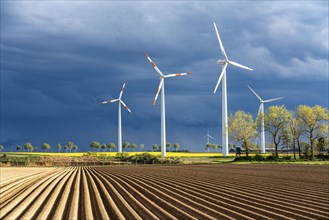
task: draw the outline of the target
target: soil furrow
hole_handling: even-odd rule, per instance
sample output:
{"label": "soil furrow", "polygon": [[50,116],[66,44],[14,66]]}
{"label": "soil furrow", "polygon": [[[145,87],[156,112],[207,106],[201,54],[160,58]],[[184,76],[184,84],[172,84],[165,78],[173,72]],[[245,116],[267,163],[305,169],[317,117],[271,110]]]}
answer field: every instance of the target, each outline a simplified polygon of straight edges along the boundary
{"label": "soil furrow", "polygon": [[[200,190],[200,196],[209,191],[211,193],[216,193],[220,189],[221,192],[228,197],[240,199],[244,199],[244,201],[248,200],[252,202],[260,203],[264,210],[271,207],[275,213],[277,215],[281,214],[281,216],[288,216],[300,218],[307,216],[311,218],[326,218],[329,212],[322,212],[314,209],[309,209],[306,207],[307,203],[303,206],[299,206],[292,208],[294,206],[293,201],[284,205],[279,204],[281,201],[277,199],[275,200],[266,200],[264,196],[255,198],[254,194],[246,192],[238,191],[234,193],[231,189],[227,187],[222,186],[218,187],[208,187],[204,183],[202,187],[195,187],[195,182],[183,181],[180,185],[180,189],[185,190],[189,189],[190,194],[199,190]],[[172,183],[178,185],[178,181],[173,179]],[[298,210],[303,213],[300,214],[296,214],[295,211]],[[321,212],[322,215],[317,213]],[[226,191],[227,188],[230,189]],[[165,180],[168,182],[168,179]]]}
{"label": "soil furrow", "polygon": [[105,184],[103,184],[99,178],[96,179],[100,182],[98,187],[99,187],[102,192],[105,192],[101,194],[103,202],[105,205],[105,207],[108,214],[109,218],[116,219],[124,219],[124,217],[117,205],[114,201],[110,194],[109,194]]}
{"label": "soil furrow", "polygon": [[14,200],[22,193],[26,190],[30,188],[36,186],[34,185],[40,181],[41,181],[49,175],[49,173],[42,173],[39,175],[33,176],[32,178],[28,177],[27,176],[26,181],[22,180],[20,180],[18,186],[10,186],[10,189],[6,190],[6,192],[0,195],[1,198],[0,209],[1,209],[7,204]]}
{"label": "soil furrow", "polygon": [[[154,178],[152,182],[148,181],[145,181],[145,177],[144,179],[139,177],[134,177],[133,179],[137,178],[142,181],[144,180],[146,184],[149,184],[155,187],[161,188],[162,191],[169,195],[172,194],[172,196],[178,199],[186,204],[193,206],[199,210],[206,213],[218,219],[232,219],[243,218],[247,219],[248,217],[246,216],[228,209],[225,209],[225,207],[217,206],[212,203],[211,203],[206,200],[196,196],[191,195],[187,193],[182,190],[178,190],[174,188],[170,187],[164,183],[155,178]],[[187,200],[189,202],[184,202]]]}
{"label": "soil furrow", "polygon": [[[276,197],[286,197],[286,195],[289,195],[297,200],[301,200],[300,201],[304,200],[316,206],[320,201],[320,203],[326,200],[329,202],[328,196],[327,198],[328,193],[322,192],[321,195],[316,195],[308,194],[307,192],[301,191],[304,190],[298,187],[294,186],[293,185],[290,189],[286,189],[289,187],[285,186],[281,186],[281,182],[277,182],[277,185],[273,186],[266,183],[245,183],[238,180],[234,181],[233,182],[230,178],[231,181],[223,182],[219,183],[221,184],[229,186],[233,186],[238,185],[241,189],[241,190],[245,189],[249,189],[251,191],[255,192],[263,193],[270,196],[270,195],[274,195]],[[207,181],[208,184],[218,185],[218,182],[212,181]],[[263,190],[260,192],[260,189],[265,189]]]}
{"label": "soil furrow", "polygon": [[82,173],[82,187],[80,196],[81,196],[83,203],[81,204],[81,208],[83,211],[81,218],[82,219],[93,219],[93,211],[91,197],[89,189],[89,186],[85,170]]}
{"label": "soil furrow", "polygon": [[[121,180],[126,183],[133,187],[139,191],[144,195],[167,211],[168,212],[175,216],[175,218],[180,219],[196,219],[198,218],[194,217],[188,213],[181,209],[181,206],[176,204],[174,205],[169,202],[166,200],[159,197],[157,193],[154,193],[151,191],[146,187],[142,187],[139,185],[128,179],[121,177],[120,178]],[[111,173],[108,173],[109,176],[111,176]]]}
{"label": "soil furrow", "polygon": [[[302,205],[297,205],[295,201],[287,202],[277,199],[279,197],[267,199],[267,194],[262,196],[258,196],[254,191],[251,193],[245,192],[241,190],[236,190],[232,189],[232,186],[225,186],[221,185],[221,192],[225,193],[229,193],[233,195],[239,196],[243,195],[247,198],[251,198],[263,204],[266,204],[286,211],[289,210],[293,212],[297,209],[307,215],[311,214],[314,218],[318,218],[329,217],[327,210],[321,210],[307,207],[307,202]],[[188,186],[192,187],[192,192],[194,189],[196,184],[200,184],[202,187],[198,186],[198,188],[206,190],[215,193],[218,191],[218,186],[213,186],[215,185],[210,186],[205,182],[190,181],[185,179],[184,181],[180,181],[176,179],[172,179],[166,178],[167,179],[157,177],[157,180],[161,181],[162,180],[167,182],[171,182],[171,184],[176,185],[180,182],[181,183],[182,189],[186,189]],[[153,177],[144,175],[144,177],[153,178]],[[284,214],[283,212],[282,210],[282,214]]]}
{"label": "soil furrow", "polygon": [[41,172],[33,174],[28,174],[24,175],[14,178],[10,179],[6,181],[1,181],[0,194],[1,195],[3,195],[14,188],[15,188],[20,185],[20,184],[29,180],[30,179],[36,179],[38,176],[45,175],[45,172],[47,176],[47,172],[45,171],[42,172]]}
{"label": "soil furrow", "polygon": [[[243,213],[243,216],[239,216],[247,220],[248,218],[253,219],[257,218],[260,219],[265,219],[272,218],[276,216],[277,218],[280,217],[280,215],[274,213],[269,211],[260,209],[247,204],[242,203],[236,200],[231,200],[224,197],[213,194],[206,196],[205,195],[200,193],[200,194],[195,195],[201,198],[204,198],[209,200],[215,204],[218,204],[219,209],[222,205],[223,206],[228,209],[232,209],[238,213]],[[130,178],[136,181],[140,181],[140,185],[141,183],[145,184],[145,186],[155,185],[155,186],[159,185],[157,180],[155,180],[156,184],[153,183],[145,180],[144,179],[145,183],[139,180],[139,178],[137,177],[132,177],[130,176],[126,178]],[[214,195],[215,196],[220,198],[217,200],[213,199]],[[189,204],[186,201],[187,198],[185,198],[185,204]],[[182,191],[187,191],[183,187]],[[172,195],[172,193],[169,194],[173,196],[173,197],[178,195]],[[169,187],[168,188],[173,191],[173,189]],[[190,194],[193,191],[189,191]],[[119,174],[120,176],[123,174]],[[200,207],[195,207],[198,208]]]}
{"label": "soil furrow", "polygon": [[78,172],[79,172],[78,168],[75,168],[73,172],[70,175],[69,179],[65,185],[63,190],[61,190],[61,194],[59,195],[58,196],[55,203],[56,208],[54,213],[52,217],[54,219],[68,219],[67,213],[69,213],[65,211],[68,210],[70,206],[70,203],[72,195],[71,190],[73,183],[74,179],[75,179]]}
{"label": "soil furrow", "polygon": [[[233,169],[226,166],[222,167],[226,169],[219,170],[215,168],[217,167],[211,166],[204,166],[202,172],[209,168],[209,175],[203,175],[207,179],[214,180],[216,176],[219,178],[222,176],[226,176],[225,180],[232,181],[240,181],[241,178],[248,182],[248,184],[251,179],[254,182],[259,182],[257,179],[251,178],[255,172],[261,173],[262,174],[257,176],[261,177],[261,180],[268,188],[272,186],[275,191],[281,185],[274,185],[272,180],[274,179],[278,182],[282,179],[285,184],[282,185],[284,190],[291,189],[295,189],[296,183],[288,183],[289,178],[277,178],[273,176],[273,170],[263,170],[263,174],[257,170],[246,170],[244,174],[241,174],[241,170],[239,169],[240,173],[236,172],[236,167],[240,165],[235,165]],[[314,181],[318,178],[324,176],[328,176],[327,171],[323,168],[323,172],[319,173],[319,176],[315,176],[316,178],[312,180],[306,181],[313,184],[307,189],[303,188],[303,192],[311,194],[317,192],[316,196],[322,195],[324,188],[323,186],[327,186],[327,181]],[[305,183],[305,181],[300,180],[297,185],[300,185],[300,188],[307,187],[299,183]],[[310,173],[306,173],[302,177],[305,179],[308,175],[312,174],[312,170]],[[290,177],[287,173],[286,175],[287,170],[283,171],[285,176]],[[316,182],[320,183],[321,187],[316,187]],[[329,192],[329,188],[327,187],[325,192]],[[187,170],[192,172],[191,168],[187,168]],[[246,165],[246,167],[250,167],[248,166]],[[282,172],[280,175],[282,176]],[[268,176],[266,175],[271,174]],[[302,167],[304,166],[299,166]],[[272,167],[275,168],[277,167]],[[317,168],[319,167],[314,167]],[[184,172],[183,175],[184,177]]]}
{"label": "soil furrow", "polygon": [[39,214],[39,215],[35,217],[38,219],[44,219],[51,218],[52,214],[53,216],[54,208],[52,207],[57,207],[56,204],[56,199],[60,197],[62,193],[61,192],[66,184],[67,184],[69,178],[72,174],[74,171],[70,169],[67,169],[67,173],[66,174],[58,183],[53,191],[49,196],[49,198],[46,204],[41,207],[42,209]]}
{"label": "soil furrow", "polygon": [[[271,193],[270,191],[276,192],[278,194],[283,194],[287,195],[288,194],[296,197],[296,199],[303,199],[308,198],[313,195],[311,195],[306,192],[303,192],[303,194],[299,192],[293,192],[296,190],[296,186],[292,186],[293,190],[291,190],[287,191],[286,189],[282,189],[280,183],[276,184],[276,188],[270,188],[270,186],[266,183],[253,183],[247,182],[249,183],[243,183],[240,181],[231,181],[235,178],[230,177],[226,177],[225,180],[221,178],[217,178],[221,180],[219,181],[215,181],[214,179],[208,180],[207,176],[205,176],[203,180],[203,181],[208,183],[211,184],[211,183],[215,185],[226,184],[230,185],[230,187],[235,187],[233,186],[238,185],[243,191],[243,188],[250,191],[252,189],[256,189],[254,190],[259,191],[259,188],[262,188],[267,189],[265,193]],[[319,195],[311,197],[315,199],[314,204],[317,204],[322,202],[327,199],[329,203],[328,194],[326,194],[322,189],[321,195]],[[187,177],[184,177],[184,173],[181,174],[183,175],[177,175],[184,180]],[[300,195],[299,197],[292,194],[297,193]],[[299,191],[303,189],[299,188],[298,188]],[[322,198],[323,197],[322,201],[318,197]],[[283,187],[287,188],[287,185]],[[189,179],[193,178],[194,179],[193,177],[189,178]],[[261,186],[264,185],[264,187]],[[309,199],[306,200],[309,201]]]}
{"label": "soil furrow", "polygon": [[[164,165],[112,166],[53,168],[30,168],[1,168],[0,205],[0,219],[135,219],[249,219],[329,219],[329,175],[328,170],[329,166],[270,165],[259,164],[252,165],[220,164],[218,165],[180,165],[170,166]],[[11,169],[15,170],[16,176]]]}
{"label": "soil furrow", "polygon": [[[138,200],[123,187],[116,181],[113,179],[111,179],[110,183],[109,182],[108,180],[105,180],[105,183],[112,184],[129,204],[130,204],[142,219],[158,219],[158,217],[152,213],[149,209]],[[98,176],[100,179],[104,175],[100,169],[94,169],[93,172],[95,172]]]}
{"label": "soil furrow", "polygon": [[176,203],[180,204],[180,209],[184,210],[185,212],[190,213],[194,216],[205,219],[206,218],[210,219],[217,218],[223,218],[224,215],[220,215],[217,211],[209,209],[209,208],[204,206],[200,204],[195,203],[192,199],[184,198],[178,194],[174,194],[170,191],[164,188],[159,187],[157,184],[152,184],[154,183],[148,182],[147,184],[139,179],[135,178],[131,178],[130,176],[119,175],[118,178],[122,176],[124,176],[126,181],[128,179],[133,182],[137,182],[140,184],[138,185],[143,185],[147,190],[151,191],[160,196],[165,200],[170,202],[172,204],[176,204]]}
{"label": "soil furrow", "polygon": [[128,189],[125,189],[134,196],[137,200],[142,202],[144,206],[146,206],[148,210],[152,212],[158,217],[162,219],[175,219],[175,217],[165,210],[158,206],[156,201],[152,200],[151,200],[147,197],[144,194],[125,182],[120,179],[110,176],[109,174],[102,170],[101,171],[105,178],[106,177],[107,177],[107,181],[113,181],[115,178],[119,185]]}
{"label": "soil furrow", "polygon": [[[283,205],[278,205],[274,203],[269,203],[265,204],[262,204],[258,206],[263,207],[262,209],[266,210],[270,208],[275,210],[275,212],[280,212],[282,216],[286,215],[290,216],[294,218],[325,218],[327,217],[326,213],[321,213],[325,215],[322,215],[316,213],[320,211],[318,211],[314,209],[312,210],[304,211],[302,206],[301,210],[299,207],[297,210],[301,211],[303,213],[299,214],[296,214],[296,209],[292,209],[294,208],[287,207]],[[253,199],[253,201],[250,201],[250,197],[248,197],[253,195],[249,194],[246,198],[241,200],[245,202],[246,203],[251,203],[251,205],[260,202],[260,203],[264,203],[264,201],[257,201],[257,199]],[[226,197],[230,197],[232,199],[236,199],[236,197],[231,195],[227,195]],[[186,184],[185,183],[188,182],[185,178],[184,184],[185,189],[186,188]],[[144,174],[143,177],[144,179],[150,177]],[[216,189],[214,187],[213,191],[218,190],[218,186],[216,186]],[[139,173],[134,171],[134,175],[135,174]],[[200,182],[199,184],[205,184],[201,182]],[[192,185],[195,185],[195,181],[194,184]],[[160,172],[162,171],[157,171]],[[191,183],[193,182],[192,180]],[[226,192],[229,193],[231,192]],[[304,215],[306,214],[307,216]]]}
{"label": "soil furrow", "polygon": [[86,169],[85,168],[86,176],[89,188],[89,194],[91,201],[91,205],[94,212],[94,218],[99,219],[109,219],[105,206],[100,195],[104,193],[101,188],[97,187],[98,178],[94,178],[93,174],[91,173]]}
{"label": "soil furrow", "polygon": [[[63,177],[65,177],[66,176],[68,172],[67,170],[63,170],[63,172],[59,175],[54,177],[50,183],[42,190],[40,194],[34,196],[36,198],[32,201],[34,202],[30,202],[32,205],[27,209],[26,210],[22,216],[19,217],[22,219],[34,219],[35,217],[36,216],[41,213],[42,209],[46,203],[47,203],[51,196],[58,182],[62,181]],[[31,194],[30,197],[34,197]]]}
{"label": "soil furrow", "polygon": [[72,194],[70,197],[70,205],[68,211],[68,219],[75,220],[77,220],[79,216],[78,214],[79,212],[79,205],[80,185],[80,181],[81,169],[83,168],[78,168],[77,173],[73,182],[73,189],[71,189]]}
{"label": "soil furrow", "polygon": [[[232,216],[236,219],[248,216],[249,210],[241,208],[243,207],[234,208],[238,206],[231,207],[233,206],[229,205],[231,201],[218,200],[214,200],[213,197],[208,196],[199,193],[195,193],[194,189],[190,189],[188,184],[181,185],[177,184],[178,182],[174,180],[170,180],[161,178],[155,178],[144,175],[146,176],[142,178],[140,177],[132,177],[135,178],[152,180],[152,182],[148,181],[145,181],[146,184],[156,184],[157,187],[161,186],[163,190],[175,192],[179,197],[179,194],[184,195],[183,199],[189,198],[199,204],[203,204],[203,206],[210,207],[214,210],[220,210],[222,214],[226,214]],[[271,213],[280,217],[285,217],[282,215],[278,215],[275,213]],[[243,211],[246,215],[240,215]],[[215,192],[216,195],[220,192]],[[217,213],[219,212],[214,211]],[[227,206],[227,208],[224,207]]]}
{"label": "soil furrow", "polygon": [[39,181],[33,186],[32,186],[26,190],[18,197],[10,203],[8,204],[3,208],[2,209],[0,214],[2,219],[4,213],[6,213],[5,219],[17,219],[29,208],[36,198],[45,187],[52,181],[62,173],[63,172],[56,172],[52,174],[50,174],[45,178],[43,180]]}

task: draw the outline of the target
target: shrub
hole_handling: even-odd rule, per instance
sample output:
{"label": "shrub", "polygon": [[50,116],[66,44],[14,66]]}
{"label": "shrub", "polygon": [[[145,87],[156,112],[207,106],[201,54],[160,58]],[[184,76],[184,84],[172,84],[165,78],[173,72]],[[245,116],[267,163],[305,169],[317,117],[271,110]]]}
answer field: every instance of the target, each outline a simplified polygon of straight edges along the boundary
{"label": "shrub", "polygon": [[82,155],[84,156],[88,156],[97,157],[98,156],[97,152],[93,152],[89,151],[86,153]]}
{"label": "shrub", "polygon": [[117,153],[115,157],[115,159],[124,160],[125,160],[129,159],[130,155],[129,157],[129,153],[124,152],[122,153]]}
{"label": "shrub", "polygon": [[157,158],[156,163],[167,164],[178,164],[182,162],[178,157],[167,157],[165,158]]}
{"label": "shrub", "polygon": [[315,156],[317,157],[316,158],[323,161],[328,160],[329,160],[329,154],[325,155],[326,154],[319,154]]}
{"label": "shrub", "polygon": [[286,160],[291,160],[292,157],[290,156],[284,156],[283,159]]}
{"label": "shrub", "polygon": [[237,156],[211,156],[208,158],[234,158]]}
{"label": "shrub", "polygon": [[148,153],[142,153],[144,154],[135,155],[130,157],[129,160],[132,162],[142,163],[143,165],[143,163],[148,164],[156,163],[158,160],[158,156],[153,156],[152,154]]}
{"label": "shrub", "polygon": [[266,157],[266,160],[275,160],[276,159],[274,155],[270,155]]}
{"label": "shrub", "polygon": [[265,157],[260,154],[257,154],[254,156],[254,160],[259,161],[264,161],[265,159]]}
{"label": "shrub", "polygon": [[237,157],[233,160],[236,161],[251,161],[252,157],[240,156],[242,157]]}

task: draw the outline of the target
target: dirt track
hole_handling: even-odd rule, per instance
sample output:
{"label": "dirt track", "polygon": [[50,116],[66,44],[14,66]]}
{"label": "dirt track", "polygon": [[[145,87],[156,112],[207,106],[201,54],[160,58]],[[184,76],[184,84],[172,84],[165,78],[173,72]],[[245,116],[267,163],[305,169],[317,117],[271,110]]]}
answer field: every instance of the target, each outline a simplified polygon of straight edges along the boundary
{"label": "dirt track", "polygon": [[[329,219],[329,166],[287,165],[224,165],[158,166],[129,166],[58,168],[40,168],[40,172],[24,168],[1,168],[0,207],[0,219],[128,219],[271,219]],[[17,175],[12,175],[9,170],[16,170]]]}

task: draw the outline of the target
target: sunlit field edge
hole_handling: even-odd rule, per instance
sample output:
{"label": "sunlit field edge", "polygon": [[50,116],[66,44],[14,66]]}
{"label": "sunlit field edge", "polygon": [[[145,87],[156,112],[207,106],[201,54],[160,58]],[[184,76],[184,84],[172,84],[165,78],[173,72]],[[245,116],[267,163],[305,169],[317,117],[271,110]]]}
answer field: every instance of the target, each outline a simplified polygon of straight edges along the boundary
{"label": "sunlit field edge", "polygon": [[[84,156],[90,154],[90,152],[38,152],[1,152],[3,153],[15,155],[22,155],[50,156],[60,156],[77,157]],[[211,152],[167,152],[166,155],[168,157],[221,157],[223,153]],[[154,156],[161,156],[161,152],[124,152],[125,155],[130,156],[139,155],[144,153],[148,153]],[[117,152],[91,152],[92,155],[99,156],[111,156],[111,157],[115,156],[119,153]],[[270,153],[265,153],[267,154],[261,154],[264,156],[268,156],[273,154]],[[233,153],[228,156],[233,157],[237,154]],[[254,156],[256,155],[251,153],[249,156]],[[283,156],[287,154],[282,154]]]}
{"label": "sunlit field edge", "polygon": [[[233,162],[237,164],[285,164],[314,165],[329,165],[329,161],[305,161],[301,160],[293,161],[234,161],[236,155],[233,153],[229,154],[229,157],[223,157],[221,153],[215,152],[167,152],[166,154],[167,158],[180,158],[183,164],[212,163],[229,163]],[[117,156],[118,152],[57,152],[0,152],[2,155],[6,154],[11,157],[42,156],[65,157],[81,157],[89,155],[93,156],[102,157],[113,157]],[[138,155],[145,153],[151,154],[153,156],[161,157],[161,152],[124,152],[124,156],[127,157]],[[283,157],[288,155],[285,153],[281,153],[278,157]],[[262,156],[269,156],[273,153],[265,153],[267,154],[262,154]],[[250,153],[249,156],[255,156],[255,153]],[[288,156],[293,156],[290,152]],[[241,156],[245,156],[245,154],[241,154]]]}

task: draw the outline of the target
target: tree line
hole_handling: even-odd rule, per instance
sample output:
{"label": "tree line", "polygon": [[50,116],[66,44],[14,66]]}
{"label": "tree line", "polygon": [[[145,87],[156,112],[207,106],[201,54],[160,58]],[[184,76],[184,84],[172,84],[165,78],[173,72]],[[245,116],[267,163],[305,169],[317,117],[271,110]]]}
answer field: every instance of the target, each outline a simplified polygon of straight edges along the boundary
{"label": "tree line", "polygon": [[[99,151],[101,149],[104,153],[108,148],[111,151],[117,147],[114,142],[110,142],[107,144],[103,144],[97,141],[92,141],[90,145],[90,148],[94,151]],[[131,144],[127,141],[122,144],[122,146],[125,150],[126,149],[130,148],[135,151],[137,147],[142,151],[144,147],[144,144]]]}
{"label": "tree line", "polygon": [[[175,149],[176,153],[177,152],[180,146],[180,145],[179,143],[175,143],[174,145],[171,144],[173,143],[167,142],[166,145],[166,149],[167,151],[171,151],[171,147],[173,146]],[[157,144],[153,144],[152,148],[154,152],[158,151],[160,150],[161,152],[161,146],[160,146]]]}
{"label": "tree line", "polygon": [[[107,144],[101,144],[100,142],[96,141],[92,141],[90,145],[90,148],[94,151],[99,151],[100,149],[104,152],[108,149],[111,151],[118,147],[112,142],[111,142]],[[130,143],[127,141],[126,141],[122,144],[122,148],[125,149],[130,149],[134,151],[138,148],[142,152],[145,146],[144,144],[140,144]],[[160,150],[160,146],[157,144],[153,144],[152,148],[154,152]],[[172,143],[168,142],[167,141],[166,148],[169,152],[171,148],[172,147]],[[173,146],[175,149],[176,152],[180,146],[180,144],[178,143],[176,143]]]}
{"label": "tree line", "polygon": [[[50,152],[51,150],[51,145],[47,143],[43,143],[41,147],[41,149],[38,147],[33,146],[31,142],[26,142],[23,147],[19,145],[19,146],[16,147],[16,151],[21,152],[24,150],[25,150],[28,152],[30,152],[42,150],[45,152]],[[74,143],[70,141],[69,142],[68,141],[64,147],[64,150],[67,152],[72,152],[72,151],[76,152],[78,150],[78,146]],[[62,148],[61,144],[57,144],[56,149],[57,147],[57,152],[60,152]],[[5,146],[1,145],[0,145],[0,150],[3,150]]]}
{"label": "tree line", "polygon": [[[117,148],[116,144],[112,142],[107,143],[109,144],[104,144],[97,141],[93,141],[90,143],[90,147],[92,151],[98,151],[102,150],[104,152],[108,150],[109,149],[110,153],[113,149]],[[16,147],[16,151],[21,152],[24,150],[28,152],[39,151],[39,147],[37,147],[33,146],[31,142],[26,142],[22,148],[22,146],[18,146]],[[144,144],[138,144],[132,143],[132,144],[126,141],[122,144],[123,149],[130,149],[134,151],[138,148],[142,152],[145,146]],[[70,141],[68,142],[67,142],[63,149],[67,152],[72,152],[72,151],[76,152],[78,150],[78,146],[74,143]],[[178,151],[180,144],[178,143],[173,144],[169,142],[167,142],[166,147],[167,151],[170,151],[172,146],[174,147],[175,151]],[[41,149],[45,152],[51,152],[51,145],[47,143],[43,143],[41,147]],[[152,147],[153,151],[157,151],[160,150],[160,146],[158,144],[154,144]],[[61,144],[57,144],[57,152],[61,152],[62,148]],[[4,145],[0,145],[0,151],[4,150]]]}
{"label": "tree line", "polygon": [[247,158],[252,144],[252,139],[257,137],[259,133],[258,129],[263,118],[265,122],[265,132],[270,137],[272,146],[274,144],[275,152],[275,157],[278,158],[278,147],[280,146],[292,149],[295,160],[297,152],[300,158],[304,157],[313,159],[315,154],[318,154],[325,150],[329,150],[328,129],[329,115],[327,109],[319,105],[312,106],[300,105],[293,111],[288,111],[284,105],[282,106],[270,106],[264,114],[265,115],[259,114],[255,121],[251,114],[240,110],[229,116],[228,125],[229,137],[231,141],[239,143],[245,150]]}

